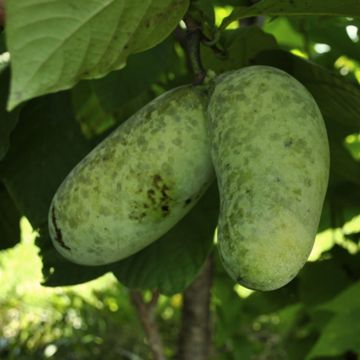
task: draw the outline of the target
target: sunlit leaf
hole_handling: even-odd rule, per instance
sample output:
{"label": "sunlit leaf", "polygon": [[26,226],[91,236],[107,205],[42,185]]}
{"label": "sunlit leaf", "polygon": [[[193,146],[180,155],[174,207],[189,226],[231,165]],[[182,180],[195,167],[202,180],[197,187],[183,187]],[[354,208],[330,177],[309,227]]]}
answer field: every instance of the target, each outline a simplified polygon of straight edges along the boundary
{"label": "sunlit leaf", "polygon": [[135,0],[130,2],[123,0],[90,0],[85,3],[74,0],[10,0],[6,2],[7,19],[6,34],[8,47],[12,57],[12,77],[11,92],[8,107],[11,109],[25,100],[48,93],[70,88],[81,79],[99,77],[124,66],[128,55],[148,49],[160,42],[174,29],[188,7],[188,0]]}

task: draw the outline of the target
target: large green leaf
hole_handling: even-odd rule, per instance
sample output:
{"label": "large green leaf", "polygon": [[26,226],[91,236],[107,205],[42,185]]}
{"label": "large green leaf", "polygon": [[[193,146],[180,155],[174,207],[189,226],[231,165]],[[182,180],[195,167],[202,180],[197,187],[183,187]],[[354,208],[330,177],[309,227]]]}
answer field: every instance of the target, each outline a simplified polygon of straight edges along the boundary
{"label": "large green leaf", "polygon": [[297,31],[291,25],[288,18],[281,16],[281,17],[266,19],[265,23],[263,28],[265,32],[272,34],[276,39],[279,44],[280,45],[286,48],[292,49],[296,48],[297,49],[304,49],[304,38],[302,34]]}
{"label": "large green leaf", "polygon": [[337,314],[345,314],[349,311],[360,309],[359,299],[360,297],[360,281],[356,281],[353,285],[348,287],[334,298],[327,302],[319,306],[320,309],[330,311]]}
{"label": "large green leaf", "polygon": [[83,134],[88,138],[95,137],[115,125],[116,121],[114,115],[103,110],[98,97],[91,86],[89,81],[82,81],[74,87],[71,91],[75,116],[81,127]]}
{"label": "large green leaf", "polygon": [[307,264],[300,275],[299,290],[302,303],[307,306],[315,306],[329,300],[349,285],[351,281],[347,275],[346,271],[342,267],[336,259],[326,259],[328,260],[319,261]]}
{"label": "large green leaf", "polygon": [[20,238],[20,225],[19,223],[21,215],[8,193],[4,185],[0,182],[0,246],[0,250],[6,249],[15,245],[19,242]]}
{"label": "large green leaf", "polygon": [[181,70],[181,62],[175,50],[175,43],[173,38],[170,38],[153,48],[142,53],[133,55],[128,58],[127,66],[123,69],[111,73],[101,79],[93,80],[90,83],[99,99],[101,104],[105,111],[112,112],[117,112],[131,100],[141,97],[148,100],[150,96],[145,94],[149,92],[150,86],[157,82],[166,81],[170,74],[174,76],[178,75]]}
{"label": "large green leaf", "polygon": [[[333,314],[331,319],[327,323],[321,330],[321,336],[311,351],[306,359],[312,359],[321,356],[334,356],[342,354],[348,351],[360,352],[360,337],[357,335],[360,334],[360,308],[359,304],[360,290],[360,282],[357,281],[334,297],[328,301],[319,305],[316,309]],[[337,281],[330,275],[333,282]],[[345,261],[344,267],[349,264]],[[359,259],[356,257],[357,264]]]}
{"label": "large green leaf", "polygon": [[289,15],[301,16],[308,15],[320,15],[337,16],[360,17],[360,3],[356,0],[345,0],[341,1],[335,0],[314,0],[310,1],[298,0],[262,0],[249,7],[243,6],[236,7],[232,13],[226,18],[223,21],[220,28],[225,29],[230,24],[239,19],[255,16],[264,15],[268,16]]}
{"label": "large green leaf", "polygon": [[9,110],[25,100],[44,94],[70,88],[81,79],[101,77],[113,70],[124,66],[128,55],[148,49],[161,42],[176,26],[188,7],[188,0],[91,0],[84,2],[73,0],[8,0],[6,4],[7,18],[7,44],[12,57],[12,75],[11,94],[8,104]]}
{"label": "large green leaf", "polygon": [[18,120],[19,111],[20,110],[16,109],[10,112],[6,111],[6,103],[9,91],[10,73],[9,69],[7,68],[0,72],[0,162],[4,157],[9,149],[10,143],[10,134],[14,129],[16,125]]}
{"label": "large green leaf", "polygon": [[20,211],[28,217],[33,227],[38,227],[46,223],[49,206],[53,195],[63,179],[76,163],[92,148],[80,131],[80,126],[73,117],[70,96],[66,93],[59,93],[30,102],[22,109],[19,122],[12,135],[12,146],[0,166],[0,176],[7,189]]}
{"label": "large green leaf", "polygon": [[358,307],[357,309],[343,313],[331,319],[322,330],[320,337],[308,355],[305,360],[308,360],[320,357],[332,357],[344,354],[351,351],[355,353],[355,354],[360,352],[360,308]]}

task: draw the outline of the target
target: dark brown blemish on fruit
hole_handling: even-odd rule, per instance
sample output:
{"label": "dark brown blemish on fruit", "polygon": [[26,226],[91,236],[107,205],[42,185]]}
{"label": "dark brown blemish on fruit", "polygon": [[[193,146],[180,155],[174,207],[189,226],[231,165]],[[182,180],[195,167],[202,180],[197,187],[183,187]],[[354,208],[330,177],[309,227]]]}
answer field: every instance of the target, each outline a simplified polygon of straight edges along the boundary
{"label": "dark brown blemish on fruit", "polygon": [[163,205],[161,208],[162,212],[164,216],[167,216],[169,212],[169,208],[168,205]]}
{"label": "dark brown blemish on fruit", "polygon": [[52,220],[55,230],[55,240],[64,248],[70,251],[71,251],[71,248],[65,244],[63,240],[61,231],[57,224],[57,222],[55,212],[55,208],[53,205],[52,210]]}
{"label": "dark brown blemish on fruit", "polygon": [[293,143],[293,139],[291,137],[289,140],[288,138],[285,142],[284,140],[284,147],[287,148],[291,147]]}
{"label": "dark brown blemish on fruit", "polygon": [[155,191],[153,189],[149,189],[147,192],[148,197],[152,203],[153,204],[157,203],[156,202],[155,195]]}
{"label": "dark brown blemish on fruit", "polygon": [[307,187],[311,187],[312,185],[312,180],[310,178],[306,177],[304,182]]}
{"label": "dark brown blemish on fruit", "polygon": [[170,212],[169,202],[171,199],[170,194],[169,196],[168,192],[170,189],[168,185],[166,184],[161,176],[157,174],[153,176],[153,184],[155,188],[155,189],[159,191],[161,195],[160,200],[160,206],[162,213],[164,217],[168,216]]}
{"label": "dark brown blemish on fruit", "polygon": [[193,201],[191,200],[193,199],[189,198],[185,200],[185,206],[191,203]]}

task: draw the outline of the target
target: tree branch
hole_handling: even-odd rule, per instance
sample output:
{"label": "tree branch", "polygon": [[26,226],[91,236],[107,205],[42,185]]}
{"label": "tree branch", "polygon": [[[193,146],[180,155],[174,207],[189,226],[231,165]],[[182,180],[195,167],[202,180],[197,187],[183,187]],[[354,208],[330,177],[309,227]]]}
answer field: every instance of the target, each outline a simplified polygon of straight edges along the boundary
{"label": "tree branch", "polygon": [[213,266],[213,261],[209,257],[204,268],[195,280],[184,292],[184,300],[182,314],[182,324],[179,339],[179,347],[176,359],[179,360],[209,360],[211,344],[210,302]]}
{"label": "tree branch", "polygon": [[130,295],[132,302],[136,309],[145,333],[150,347],[153,354],[153,360],[165,360],[164,350],[161,337],[158,328],[155,317],[155,311],[157,303],[159,296],[159,292],[155,290],[153,292],[151,300],[149,302],[145,302],[142,295],[140,291],[131,291]]}

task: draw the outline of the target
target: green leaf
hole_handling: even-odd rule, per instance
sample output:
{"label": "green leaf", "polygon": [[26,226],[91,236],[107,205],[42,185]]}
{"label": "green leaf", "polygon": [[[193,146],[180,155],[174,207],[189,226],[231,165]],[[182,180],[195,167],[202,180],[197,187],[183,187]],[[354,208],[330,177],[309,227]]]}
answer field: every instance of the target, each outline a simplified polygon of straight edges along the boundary
{"label": "green leaf", "polygon": [[119,280],[128,287],[144,289],[157,288],[164,294],[173,294],[181,291],[190,284],[200,270],[208,255],[213,242],[213,235],[215,230],[218,214],[218,197],[216,183],[212,186],[190,213],[185,216],[180,222],[159,240],[133,256],[117,263],[114,267],[114,273]]}
{"label": "green leaf", "polygon": [[302,35],[292,27],[290,23],[288,18],[284,17],[279,17],[274,19],[266,19],[264,26],[264,31],[271,34],[275,37],[277,42],[282,46],[291,49],[297,48],[298,49],[304,49],[304,39]]}
{"label": "green leaf", "polygon": [[57,188],[68,173],[76,164],[92,147],[80,132],[80,128],[73,115],[69,93],[59,93],[30,102],[22,109],[19,122],[12,134],[12,145],[4,161],[0,163],[0,177],[20,211],[27,216],[33,227],[38,227],[47,222],[48,211],[51,200]]}
{"label": "green leaf", "polygon": [[165,39],[176,26],[188,7],[188,0],[135,0],[130,2],[123,0],[90,0],[85,3],[74,0],[45,0],[40,2],[36,0],[10,0],[6,2],[7,18],[7,44],[12,57],[12,81],[10,98],[8,104],[9,109],[28,99],[41,95],[69,88],[76,84],[80,79],[101,77],[113,70],[124,66],[128,55],[151,48]]}
{"label": "green leaf", "polygon": [[[321,333],[320,337],[306,359],[310,359],[321,356],[333,356],[340,355],[348,351],[359,352],[360,348],[359,336],[356,335],[360,333],[358,325],[360,318],[360,309],[358,300],[360,295],[360,282],[357,281],[335,296],[329,297],[327,302],[319,303],[316,309],[317,313],[314,314],[318,317],[322,314],[327,314],[327,321],[323,323],[319,329]],[[351,263],[348,259],[339,259],[343,261],[341,265],[353,278],[354,272],[350,271]],[[339,279],[334,277],[331,273],[325,273],[323,279],[330,278],[333,283],[339,285]],[[359,256],[354,259],[355,266],[359,267]],[[319,288],[318,292],[322,291]]]}
{"label": "green leaf", "polygon": [[330,299],[347,287],[351,282],[346,272],[335,259],[328,259],[307,264],[300,274],[299,290],[301,299],[305,306],[315,306],[324,302]]}
{"label": "green leaf", "polygon": [[91,86],[89,81],[82,81],[71,90],[73,107],[74,107],[75,116],[81,127],[82,133],[89,139],[94,137],[104,132],[116,124],[116,121],[113,115],[104,111],[100,105],[100,101]]}
{"label": "green leaf", "polygon": [[0,72],[0,161],[4,158],[9,148],[10,144],[10,134],[15,128],[18,121],[19,109],[16,109],[10,112],[6,111],[6,103],[8,95],[9,84],[10,80],[10,71],[8,68]]}
{"label": "green leaf", "polygon": [[360,295],[360,281],[358,281],[352,285],[348,287],[339,294],[334,298],[327,302],[319,306],[319,309],[329,311],[333,313],[340,314],[345,314],[351,311],[360,309],[359,303]]}
{"label": "green leaf", "polygon": [[220,27],[223,30],[230,24],[236,20],[249,17],[262,15],[271,16],[289,15],[293,16],[318,15],[336,16],[359,17],[360,15],[360,3],[356,0],[345,0],[341,1],[335,0],[328,0],[325,2],[321,0],[303,1],[305,0],[262,0],[249,7],[244,6],[236,7],[232,13],[228,17],[224,19]]}
{"label": "green leaf", "polygon": [[118,111],[131,100],[142,97],[149,101],[149,94],[150,86],[161,80],[165,81],[169,76],[170,72],[174,76],[178,74],[180,70],[180,60],[176,53],[174,39],[170,38],[155,47],[142,53],[129,56],[127,65],[124,69],[110,73],[105,78],[90,81],[91,85],[99,99],[104,110],[110,112]]}
{"label": "green leaf", "polygon": [[345,28],[352,23],[342,18],[324,17],[316,17],[310,17],[298,19],[299,18],[289,18],[289,20],[295,29],[304,34],[302,35],[308,39],[306,40],[315,43],[323,43],[328,44],[331,48],[331,52],[335,52],[338,56],[344,55],[354,59],[359,59],[359,45],[350,39]]}
{"label": "green leaf", "polygon": [[6,249],[12,247],[17,244],[20,240],[20,223],[21,213],[19,212],[3,184],[0,183],[0,239],[0,250]]}
{"label": "green leaf", "polygon": [[250,64],[251,60],[259,53],[265,50],[277,48],[276,39],[271,35],[265,33],[258,26],[250,26],[234,30],[229,30],[222,33],[222,45],[225,50],[225,54],[223,55],[214,53],[213,50],[208,47],[202,46],[201,51],[201,55],[205,68],[214,70],[217,73],[221,73],[225,71],[233,70]]}
{"label": "green leaf", "polygon": [[360,309],[359,307],[350,311],[346,311],[332,318],[322,330],[319,339],[306,358],[308,360],[323,356],[327,356],[327,357],[340,355],[350,351],[357,353],[360,353]]}
{"label": "green leaf", "polygon": [[190,6],[188,12],[190,15],[190,17],[203,27],[206,22],[210,27],[214,27],[215,21],[215,16],[213,2],[210,0],[193,0],[190,2]]}

